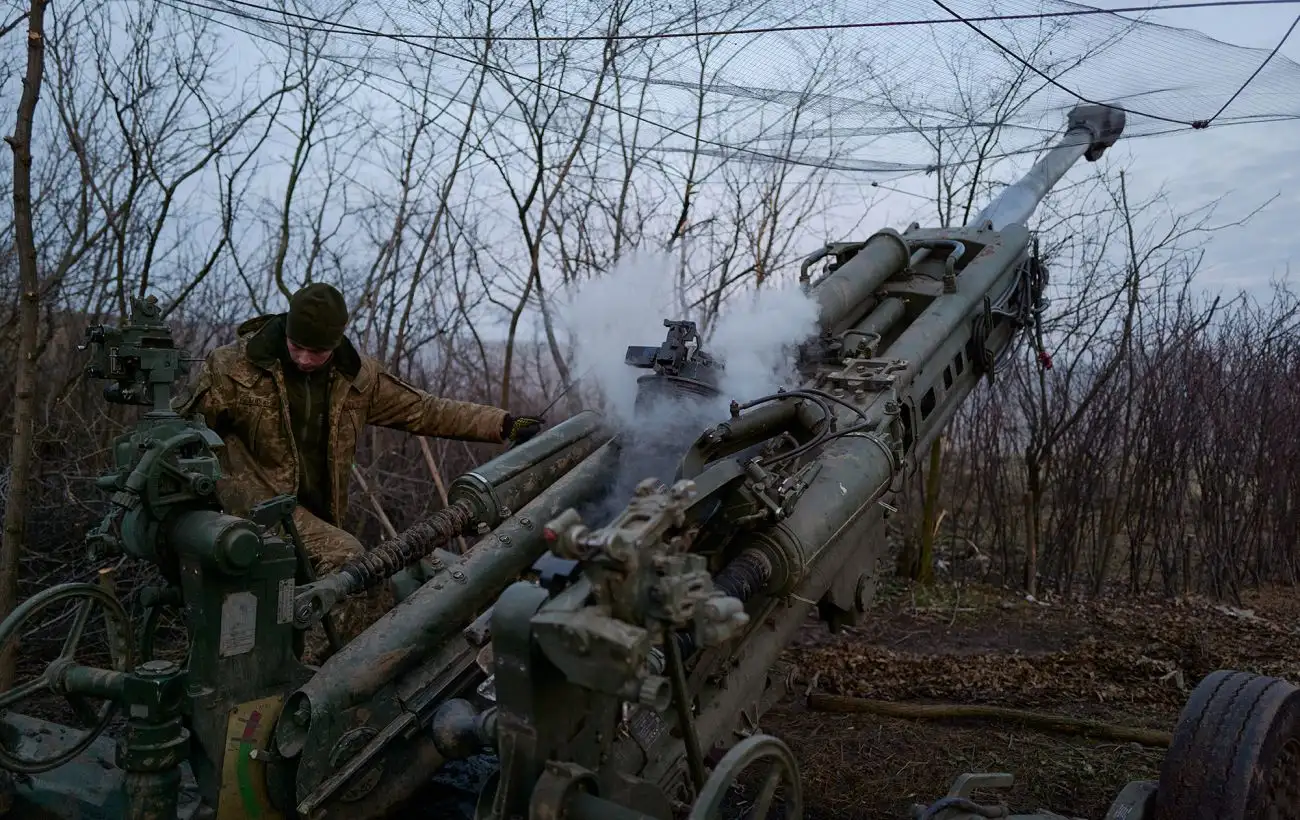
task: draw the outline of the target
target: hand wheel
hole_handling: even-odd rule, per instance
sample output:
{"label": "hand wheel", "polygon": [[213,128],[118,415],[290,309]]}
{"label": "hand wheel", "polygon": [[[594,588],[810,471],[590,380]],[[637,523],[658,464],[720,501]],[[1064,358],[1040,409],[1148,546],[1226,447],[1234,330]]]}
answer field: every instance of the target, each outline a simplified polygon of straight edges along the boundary
{"label": "hand wheel", "polygon": [[[689,815],[688,820],[721,820],[723,805],[733,786],[739,783],[741,775],[752,767],[766,764],[767,770],[751,809],[744,815],[747,820],[766,820],[770,817],[785,820],[802,820],[802,792],[797,763],[792,752],[783,742],[774,737],[760,734],[752,736],[735,745],[719,762],[706,782]],[[783,802],[774,808],[772,804],[778,788],[783,786],[785,790]]]}
{"label": "hand wheel", "polygon": [[70,747],[52,756],[40,759],[22,758],[6,747],[0,735],[0,767],[15,772],[31,774],[47,771],[62,765],[79,755],[106,729],[118,709],[118,703],[110,699],[103,700],[97,711],[91,708],[86,695],[68,690],[66,686],[66,672],[78,665],[75,655],[95,604],[104,607],[114,671],[125,673],[132,669],[131,623],[124,609],[116,599],[100,586],[88,583],[69,583],[46,589],[23,602],[0,625],[0,655],[21,634],[22,628],[40,612],[54,605],[76,599],[82,599],[59,656],[49,664],[38,678],[0,693],[0,711],[11,711],[16,703],[44,690],[64,695],[75,712],[93,726],[87,734]]}

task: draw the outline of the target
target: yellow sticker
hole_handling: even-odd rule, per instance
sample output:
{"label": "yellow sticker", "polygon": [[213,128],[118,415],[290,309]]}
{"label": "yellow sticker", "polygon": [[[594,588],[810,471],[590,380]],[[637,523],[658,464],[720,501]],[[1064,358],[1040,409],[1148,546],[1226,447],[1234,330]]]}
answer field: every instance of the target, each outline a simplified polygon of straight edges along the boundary
{"label": "yellow sticker", "polygon": [[271,805],[266,785],[265,761],[254,759],[252,752],[268,749],[269,740],[282,706],[283,697],[278,695],[240,704],[231,710],[228,720],[216,820],[237,820],[244,818],[267,820],[282,820],[283,815]]}

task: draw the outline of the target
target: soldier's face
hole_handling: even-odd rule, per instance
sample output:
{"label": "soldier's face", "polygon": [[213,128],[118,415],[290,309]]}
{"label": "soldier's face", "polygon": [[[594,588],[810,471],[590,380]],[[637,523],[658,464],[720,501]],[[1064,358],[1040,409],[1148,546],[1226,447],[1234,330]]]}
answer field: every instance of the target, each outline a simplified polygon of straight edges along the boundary
{"label": "soldier's face", "polygon": [[286,343],[291,359],[298,368],[305,372],[310,372],[318,369],[328,363],[333,354],[333,350],[316,350],[299,346],[290,340],[286,339]]}

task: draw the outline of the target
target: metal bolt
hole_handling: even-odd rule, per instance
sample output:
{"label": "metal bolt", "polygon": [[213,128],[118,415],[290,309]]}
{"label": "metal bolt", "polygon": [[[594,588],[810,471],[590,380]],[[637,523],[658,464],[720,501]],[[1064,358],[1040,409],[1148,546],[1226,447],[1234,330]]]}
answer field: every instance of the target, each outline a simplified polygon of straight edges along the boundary
{"label": "metal bolt", "polygon": [[526,528],[532,529],[533,525],[531,519],[527,517],[521,517],[519,523]]}
{"label": "metal bolt", "polygon": [[507,545],[511,544],[511,539],[508,535],[502,534],[497,537],[502,544]]}
{"label": "metal bolt", "polygon": [[459,582],[464,582],[466,578],[466,574],[459,570],[456,570],[451,573],[453,579]]}

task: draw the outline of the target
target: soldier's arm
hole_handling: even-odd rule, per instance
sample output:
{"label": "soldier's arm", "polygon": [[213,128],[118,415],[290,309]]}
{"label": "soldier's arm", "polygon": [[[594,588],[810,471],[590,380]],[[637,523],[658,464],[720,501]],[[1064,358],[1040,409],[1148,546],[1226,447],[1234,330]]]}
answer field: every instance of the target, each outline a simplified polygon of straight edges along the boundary
{"label": "soldier's arm", "polygon": [[420,389],[382,370],[378,375],[372,394],[368,417],[368,423],[420,435],[477,442],[499,443],[504,440],[503,429],[507,413],[503,410],[490,406],[441,398]]}
{"label": "soldier's arm", "polygon": [[226,399],[227,391],[223,389],[222,379],[217,375],[213,360],[214,353],[209,355],[202,364],[198,376],[187,392],[173,400],[172,407],[177,413],[188,416],[195,413],[203,414],[205,425],[221,435],[228,423],[228,405]]}

